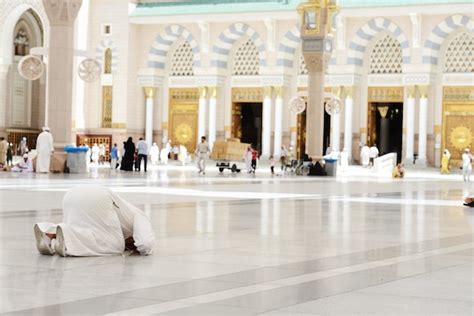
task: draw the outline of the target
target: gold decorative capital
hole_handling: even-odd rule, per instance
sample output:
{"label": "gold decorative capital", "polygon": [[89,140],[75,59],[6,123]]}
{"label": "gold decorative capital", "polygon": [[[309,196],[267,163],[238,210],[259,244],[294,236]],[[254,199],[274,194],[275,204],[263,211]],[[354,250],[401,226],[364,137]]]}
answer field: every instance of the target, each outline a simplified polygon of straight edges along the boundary
{"label": "gold decorative capital", "polygon": [[382,107],[378,107],[378,110],[380,114],[383,117],[381,118],[385,118],[388,112],[388,108],[389,110],[388,106],[384,106]]}
{"label": "gold decorative capital", "polygon": [[200,87],[198,88],[199,92],[199,97],[202,98],[206,98],[207,96],[207,87]]}
{"label": "gold decorative capital", "polygon": [[428,96],[428,92],[429,86],[427,85],[420,85],[419,87],[418,85],[418,90],[420,94],[420,97],[423,98],[427,98]]}
{"label": "gold decorative capital", "polygon": [[168,128],[168,122],[162,122],[162,124],[161,125],[163,130],[167,130]]}
{"label": "gold decorative capital", "polygon": [[415,98],[416,92],[416,86],[407,86],[407,90],[408,98]]}
{"label": "gold decorative capital", "polygon": [[353,86],[344,86],[343,89],[345,97],[348,98],[352,99],[353,97],[353,93],[354,89]]}
{"label": "gold decorative capital", "polygon": [[212,98],[217,98],[217,87],[215,86],[210,86],[212,87],[208,87],[209,95]]}
{"label": "gold decorative capital", "polygon": [[264,87],[263,88],[263,94],[264,98],[271,98],[272,96],[272,86],[266,86]]}
{"label": "gold decorative capital", "polygon": [[154,87],[143,87],[145,96],[147,98],[153,98],[155,93],[156,88]]}
{"label": "gold decorative capital", "polygon": [[226,125],[225,127],[224,125],[224,131],[226,132],[230,132],[231,130],[231,126]]}
{"label": "gold decorative capital", "polygon": [[284,87],[282,86],[275,86],[274,88],[275,96],[278,98],[282,98],[283,96],[283,91]]}
{"label": "gold decorative capital", "polygon": [[335,86],[331,88],[331,93],[335,95],[339,98],[343,97],[342,96],[343,88],[342,86]]}

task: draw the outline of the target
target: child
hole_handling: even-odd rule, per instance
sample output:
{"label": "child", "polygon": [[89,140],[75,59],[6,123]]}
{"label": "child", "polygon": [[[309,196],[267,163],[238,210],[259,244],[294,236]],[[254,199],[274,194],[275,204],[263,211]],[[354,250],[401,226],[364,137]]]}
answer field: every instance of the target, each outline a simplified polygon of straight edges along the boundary
{"label": "child", "polygon": [[273,156],[270,156],[269,161],[270,159],[270,164],[271,174],[273,175],[274,173],[275,161]]}

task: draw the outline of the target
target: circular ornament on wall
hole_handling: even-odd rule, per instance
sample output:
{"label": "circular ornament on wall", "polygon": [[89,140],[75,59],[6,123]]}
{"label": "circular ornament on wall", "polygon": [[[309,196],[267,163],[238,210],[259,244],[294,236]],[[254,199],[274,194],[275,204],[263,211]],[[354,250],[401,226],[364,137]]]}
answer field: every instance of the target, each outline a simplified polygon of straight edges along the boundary
{"label": "circular ornament on wall", "polygon": [[452,129],[450,134],[449,137],[451,144],[456,148],[462,151],[463,150],[471,145],[471,140],[473,136],[471,130],[467,127],[463,126],[459,126],[453,129]]}
{"label": "circular ornament on wall", "polygon": [[18,65],[18,70],[20,75],[24,78],[31,81],[39,79],[42,75],[44,71],[44,65],[40,58],[37,57],[33,55],[29,55],[22,57]]}
{"label": "circular ornament on wall", "polygon": [[299,114],[303,113],[306,108],[306,103],[303,98],[299,97],[294,97],[296,98],[291,99],[289,103],[289,108],[291,113],[296,115]]}
{"label": "circular ornament on wall", "polygon": [[182,144],[186,144],[186,143],[190,142],[193,131],[190,125],[186,123],[180,123],[176,128],[174,135],[178,142]]}
{"label": "circular ornament on wall", "polygon": [[86,58],[88,59],[85,59],[79,64],[78,69],[78,74],[81,79],[86,82],[93,82],[99,79],[101,72],[100,64],[95,60],[91,58]]}
{"label": "circular ornament on wall", "polygon": [[325,105],[325,111],[330,115],[339,113],[341,110],[341,102],[339,98],[335,95],[331,93],[324,93]]}

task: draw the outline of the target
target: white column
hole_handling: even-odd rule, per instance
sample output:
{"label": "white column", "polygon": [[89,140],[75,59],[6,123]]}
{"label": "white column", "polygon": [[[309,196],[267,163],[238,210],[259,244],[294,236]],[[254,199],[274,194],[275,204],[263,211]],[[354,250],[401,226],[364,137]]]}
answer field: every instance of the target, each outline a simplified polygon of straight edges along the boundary
{"label": "white column", "polygon": [[198,127],[197,142],[199,142],[201,137],[205,136],[206,130],[206,119],[207,97],[207,88],[205,87],[200,87],[199,90],[199,98],[198,119]]}
{"label": "white column", "polygon": [[427,123],[428,99],[427,94],[428,86],[419,86],[420,95],[419,114],[419,130],[418,153],[418,159],[420,164],[426,165],[427,159],[426,155],[427,141]]}
{"label": "white column", "polygon": [[212,149],[214,143],[216,139],[216,131],[217,115],[216,110],[217,112],[217,87],[210,87],[209,89],[210,93],[209,106],[209,140],[208,138],[209,147]]}
{"label": "white column", "polygon": [[264,87],[264,96],[262,114],[262,156],[266,158],[270,157],[271,133],[271,117],[272,95],[272,87]]}
{"label": "white column", "polygon": [[275,104],[275,116],[274,139],[274,157],[281,157],[282,135],[282,128],[283,106],[283,87],[276,87],[275,90],[276,95]]}
{"label": "white column", "polygon": [[340,150],[340,114],[339,112],[337,113],[333,113],[331,116],[331,149],[334,151],[339,152]]}
{"label": "white column", "polygon": [[405,163],[409,164],[413,162],[414,148],[414,134],[415,112],[415,87],[411,85],[408,89],[408,94],[406,110],[407,112],[406,119],[407,117],[406,132],[406,148]]}
{"label": "white column", "polygon": [[344,127],[344,147],[346,151],[349,156],[349,162],[352,158],[352,127],[353,105],[353,99],[352,95],[353,89],[352,87],[345,87],[345,95],[346,93],[344,108],[345,108]]}
{"label": "white column", "polygon": [[155,88],[153,87],[144,87],[145,96],[146,100],[145,104],[146,108],[146,121],[145,136],[145,140],[148,146],[150,149],[153,142],[153,117],[154,109],[153,111],[154,103],[154,98]]}

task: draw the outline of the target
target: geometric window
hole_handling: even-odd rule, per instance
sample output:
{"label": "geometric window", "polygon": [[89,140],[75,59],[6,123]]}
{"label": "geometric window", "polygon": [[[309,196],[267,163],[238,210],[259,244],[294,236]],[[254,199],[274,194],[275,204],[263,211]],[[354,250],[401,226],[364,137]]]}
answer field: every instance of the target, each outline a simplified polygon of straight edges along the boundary
{"label": "geometric window", "polygon": [[172,58],[172,62],[170,74],[172,76],[193,76],[194,74],[193,66],[194,62],[194,55],[191,46],[186,40],[185,42],[178,46],[174,52]]}
{"label": "geometric window", "polygon": [[305,60],[302,54],[300,55],[299,70],[299,74],[302,75],[306,75],[308,74],[308,70],[306,65]]}
{"label": "geometric window", "polygon": [[252,39],[248,39],[247,41],[242,43],[242,44],[236,51],[234,55],[233,62],[233,66],[232,75],[244,75],[248,76],[253,75],[259,75],[259,54],[257,49]]}
{"label": "geometric window", "polygon": [[445,67],[444,71],[447,73],[469,73],[474,72],[474,37],[466,32],[464,32],[455,37],[451,42],[448,47],[445,54]]}
{"label": "geometric window", "polygon": [[394,74],[402,72],[402,49],[400,43],[394,38],[390,35],[386,35],[377,42],[374,47],[370,55],[370,59],[369,74]]}

